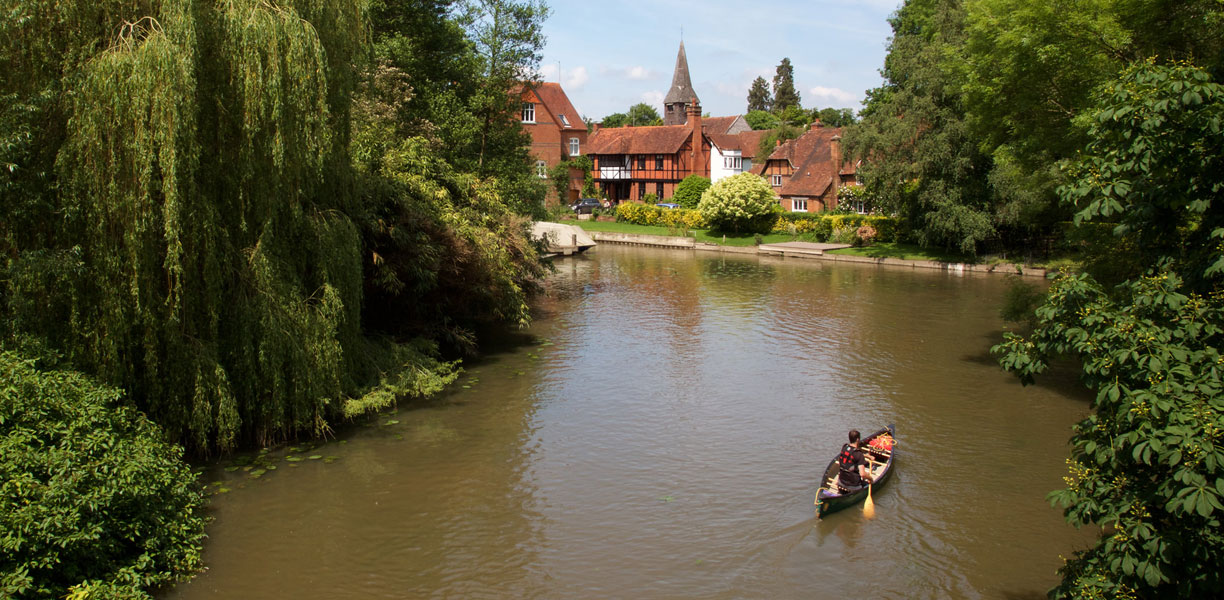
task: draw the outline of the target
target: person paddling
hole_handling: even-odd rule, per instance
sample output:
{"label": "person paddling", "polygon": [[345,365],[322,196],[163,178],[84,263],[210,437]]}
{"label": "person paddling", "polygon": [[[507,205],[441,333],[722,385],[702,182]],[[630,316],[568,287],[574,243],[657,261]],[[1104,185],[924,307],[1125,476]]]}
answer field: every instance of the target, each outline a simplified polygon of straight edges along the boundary
{"label": "person paddling", "polygon": [[859,449],[860,443],[860,434],[858,430],[850,430],[848,435],[849,443],[843,446],[842,450],[837,459],[840,470],[838,480],[839,485],[844,488],[851,489],[861,488],[873,481],[863,452]]}

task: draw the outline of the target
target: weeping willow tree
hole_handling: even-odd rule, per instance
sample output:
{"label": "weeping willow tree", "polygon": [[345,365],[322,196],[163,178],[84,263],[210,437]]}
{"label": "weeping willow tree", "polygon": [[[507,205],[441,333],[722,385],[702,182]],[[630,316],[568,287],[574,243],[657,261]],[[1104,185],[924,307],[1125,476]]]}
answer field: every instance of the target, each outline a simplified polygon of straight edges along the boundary
{"label": "weeping willow tree", "polygon": [[367,340],[361,330],[363,271],[360,232],[351,215],[359,209],[349,158],[350,106],[368,31],[363,0],[248,0],[69,3],[47,1],[6,3],[6,12],[25,16],[19,37],[43,54],[23,53],[12,42],[4,48],[6,63],[33,76],[41,70],[59,71],[39,90],[18,90],[17,76],[5,81],[5,93],[28,99],[40,92],[58,99],[42,121],[61,124],[36,130],[43,143],[58,146],[42,206],[29,221],[50,230],[39,243],[6,231],[8,278],[4,291],[12,332],[33,336],[65,354],[75,365],[125,389],[173,437],[203,451],[326,431],[337,416],[383,405],[386,397],[432,392],[455,376],[450,365],[433,361],[428,344],[398,345]]}

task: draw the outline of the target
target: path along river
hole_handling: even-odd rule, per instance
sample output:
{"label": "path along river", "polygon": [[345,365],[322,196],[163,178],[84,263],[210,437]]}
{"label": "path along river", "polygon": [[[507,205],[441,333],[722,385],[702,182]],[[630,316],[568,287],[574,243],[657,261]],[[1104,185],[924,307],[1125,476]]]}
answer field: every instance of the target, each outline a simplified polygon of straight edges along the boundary
{"label": "path along river", "polygon": [[[1070,426],[1087,413],[1087,396],[1067,375],[1025,389],[998,368],[987,352],[1004,327],[997,310],[1007,285],[1005,277],[601,245],[583,257],[560,259],[533,325],[469,368],[453,390],[423,405],[404,406],[319,448],[273,451],[262,459],[280,467],[255,479],[251,470],[214,468],[206,476],[231,491],[214,496],[204,574],[161,595],[165,598],[825,598],[863,593],[880,598],[1040,598],[1056,581],[1060,557],[1088,544],[1090,533],[1073,530],[1043,496],[1062,485]],[[873,430],[886,423],[897,424],[899,448],[895,477],[875,493],[875,519],[853,508],[817,521],[812,508],[818,478],[849,429]]]}

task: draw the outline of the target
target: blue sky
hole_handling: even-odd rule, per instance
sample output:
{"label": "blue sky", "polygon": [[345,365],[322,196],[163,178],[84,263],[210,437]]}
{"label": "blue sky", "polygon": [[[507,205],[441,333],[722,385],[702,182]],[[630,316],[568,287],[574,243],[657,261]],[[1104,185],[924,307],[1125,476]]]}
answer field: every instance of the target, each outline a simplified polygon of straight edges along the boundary
{"label": "blue sky", "polygon": [[547,39],[540,68],[543,80],[559,82],[582,115],[598,120],[611,113],[624,111],[637,102],[646,102],[662,113],[661,100],[669,89],[682,31],[693,84],[705,111],[717,117],[745,113],[747,91],[755,77],[761,76],[771,83],[780,59],[789,57],[795,70],[795,83],[804,107],[860,108],[865,91],[882,83],[879,75],[891,30],[886,19],[899,5],[901,0],[785,1],[749,2],[737,1],[615,0],[602,2],[555,0],[543,29]]}

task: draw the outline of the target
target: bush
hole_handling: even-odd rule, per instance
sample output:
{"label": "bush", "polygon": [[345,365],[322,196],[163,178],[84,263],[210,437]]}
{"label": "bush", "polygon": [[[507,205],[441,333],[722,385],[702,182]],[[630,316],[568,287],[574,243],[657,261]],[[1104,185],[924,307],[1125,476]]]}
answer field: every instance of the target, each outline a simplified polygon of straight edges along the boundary
{"label": "bush", "polygon": [[618,221],[634,224],[652,226],[657,224],[660,216],[661,209],[652,205],[650,206],[635,202],[623,202],[616,207],[616,217]]}
{"label": "bush", "polygon": [[118,404],[120,393],[74,372],[38,370],[32,361],[8,351],[0,352],[0,507],[0,598],[58,598],[74,593],[93,598],[149,598],[147,590],[183,577],[199,569],[204,529],[204,496],[182,455],[181,448],[164,443],[161,431],[138,411]]}
{"label": "bush", "polygon": [[702,196],[698,209],[708,225],[713,229],[721,231],[769,233],[782,209],[765,179],[751,173],[746,172],[726,178],[709,188]]}
{"label": "bush", "polygon": [[[896,219],[890,217],[832,213],[784,213],[779,215],[772,232],[793,235],[810,234],[818,240],[827,241],[833,236],[834,230],[849,227],[855,228],[855,232],[865,243],[880,242],[885,243],[902,241],[900,225]],[[866,236],[859,233],[860,228],[865,233],[875,232]]]}
{"label": "bush", "polygon": [[704,227],[705,223],[698,211],[682,209],[664,209],[659,207],[633,202],[624,202],[617,207],[616,216],[618,221],[639,225],[662,226],[685,229],[699,229]]}
{"label": "bush", "polygon": [[673,196],[672,201],[687,209],[696,209],[704,192],[711,187],[711,183],[710,179],[699,175],[689,175],[683,179],[677,187]]}
{"label": "bush", "polygon": [[658,202],[659,202],[658,197],[652,193],[648,193],[643,196],[641,200],[642,204],[650,205],[652,206]]}

